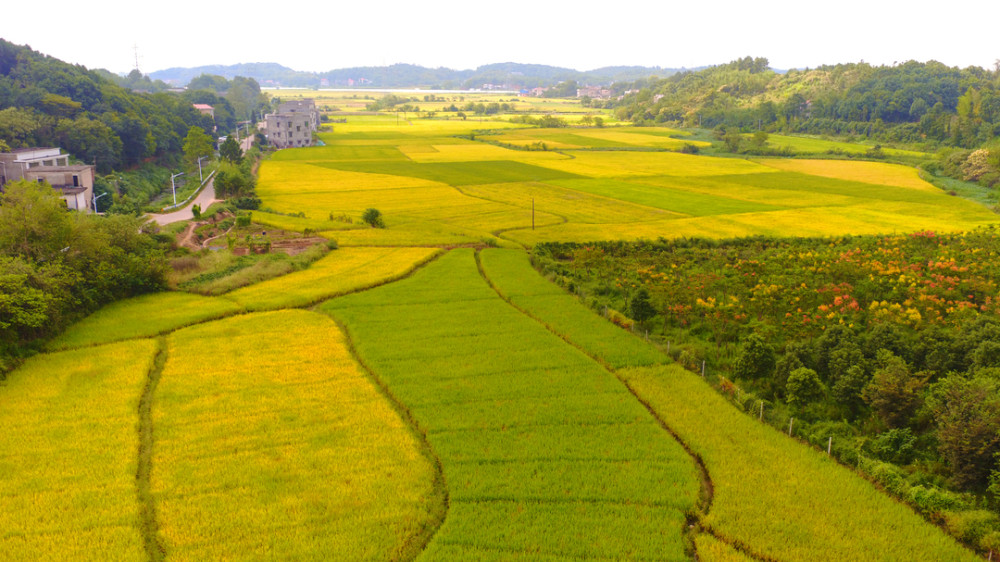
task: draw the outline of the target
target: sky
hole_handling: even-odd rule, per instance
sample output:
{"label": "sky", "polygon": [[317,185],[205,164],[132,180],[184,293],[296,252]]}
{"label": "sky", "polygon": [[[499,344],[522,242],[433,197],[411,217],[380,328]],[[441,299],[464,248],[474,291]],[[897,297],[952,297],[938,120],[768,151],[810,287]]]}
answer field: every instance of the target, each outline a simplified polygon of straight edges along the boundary
{"label": "sky", "polygon": [[1000,57],[1000,41],[996,32],[1000,2],[975,0],[955,4],[865,0],[840,0],[836,2],[717,0],[675,2],[671,0],[531,1],[437,0],[433,2],[303,0],[289,3],[250,0],[240,3],[182,0],[150,4],[122,2],[50,0],[41,11],[30,2],[11,2],[0,14],[0,38],[71,63],[125,73],[137,66],[144,74],[168,68],[272,61],[300,71],[323,71],[356,66],[381,66],[404,63],[461,70],[499,62],[540,64],[588,70],[606,66],[631,65],[688,68],[725,63],[746,56],[769,58],[771,68],[784,69],[864,61],[875,65],[934,60],[957,67],[978,66],[991,69]]}

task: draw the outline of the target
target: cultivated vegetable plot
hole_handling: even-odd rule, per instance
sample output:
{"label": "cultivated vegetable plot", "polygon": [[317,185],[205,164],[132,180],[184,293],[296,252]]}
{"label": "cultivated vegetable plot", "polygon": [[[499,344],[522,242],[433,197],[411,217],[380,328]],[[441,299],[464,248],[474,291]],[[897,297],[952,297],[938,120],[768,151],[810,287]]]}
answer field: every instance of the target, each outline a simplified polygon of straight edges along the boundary
{"label": "cultivated vegetable plot", "polygon": [[698,475],[690,457],[609,372],[501,300],[478,274],[471,250],[455,250],[408,279],[375,290],[336,299],[320,307],[345,322],[356,341],[361,356],[400,401],[407,406],[442,463],[449,494],[449,514],[421,559],[483,559],[567,557],[687,559],[682,533],[685,513],[693,510],[698,494]]}
{"label": "cultivated vegetable plot", "polygon": [[156,439],[153,454],[151,488],[157,507],[161,541],[169,560],[272,559],[297,560],[385,560],[412,557],[423,545],[444,508],[432,461],[422,453],[420,441],[352,359],[342,333],[328,317],[304,311],[284,311],[240,316],[179,331],[169,337],[169,357],[158,386],[153,412]]}
{"label": "cultivated vegetable plot", "polygon": [[736,410],[699,378],[675,365],[621,370],[619,374],[704,461],[714,485],[714,499],[704,524],[722,536],[767,559],[786,560],[977,560],[976,556],[902,504],[889,498],[857,475],[809,447],[792,440]]}
{"label": "cultivated vegetable plot", "polygon": [[156,351],[156,342],[150,340],[118,343],[88,349],[46,354],[32,358],[0,383],[0,474],[0,559],[15,561],[66,560],[140,560],[145,556],[136,486],[139,435],[136,430],[138,403]]}

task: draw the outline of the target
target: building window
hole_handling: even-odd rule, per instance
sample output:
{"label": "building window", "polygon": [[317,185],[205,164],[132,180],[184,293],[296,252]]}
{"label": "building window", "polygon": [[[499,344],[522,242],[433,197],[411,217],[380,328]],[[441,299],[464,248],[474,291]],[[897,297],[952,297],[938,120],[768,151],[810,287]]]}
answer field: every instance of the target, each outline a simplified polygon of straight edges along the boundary
{"label": "building window", "polygon": [[79,176],[75,175],[73,175],[72,178],[72,183],[73,187],[79,187]]}

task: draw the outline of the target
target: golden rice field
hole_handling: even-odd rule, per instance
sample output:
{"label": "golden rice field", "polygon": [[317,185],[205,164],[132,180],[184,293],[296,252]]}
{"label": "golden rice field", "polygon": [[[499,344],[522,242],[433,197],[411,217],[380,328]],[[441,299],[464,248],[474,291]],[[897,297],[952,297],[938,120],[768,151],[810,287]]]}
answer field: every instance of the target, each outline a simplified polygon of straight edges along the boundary
{"label": "golden rice field", "polygon": [[444,499],[435,488],[435,465],[423,452],[419,440],[351,357],[344,335],[327,316],[304,311],[283,311],[235,317],[178,331],[169,337],[168,358],[157,389],[152,415],[156,436],[152,462],[151,491],[157,506],[160,539],[168,560],[330,560],[386,560],[413,557],[442,511]]}
{"label": "golden rice field", "polygon": [[[262,166],[260,192],[266,206],[287,213],[304,210],[311,228],[348,245],[463,244],[473,242],[528,246],[542,241],[652,238],[686,236],[732,237],[759,234],[820,236],[922,230],[961,230],[995,222],[995,214],[981,205],[950,196],[919,178],[913,168],[879,162],[820,160],[723,158],[658,151],[634,151],[629,148],[664,149],[686,143],[684,132],[666,128],[634,128],[622,127],[539,129],[494,122],[479,125],[449,120],[414,119],[400,125],[386,116],[351,117],[323,137],[326,147],[282,151]],[[330,214],[356,216],[368,206],[381,209],[389,226],[386,232],[372,232],[329,222]],[[526,146],[542,142],[551,150],[516,150],[491,143]],[[478,127],[492,129],[470,141],[469,134]]]}
{"label": "golden rice field", "polygon": [[144,338],[166,333],[185,326],[233,314],[242,310],[241,306],[229,300],[180,292],[166,292],[146,295],[116,302],[103,308],[71,326],[62,334],[45,346],[50,350],[66,349],[135,338]]}
{"label": "golden rice field", "polygon": [[[509,117],[426,119],[426,110],[497,97],[445,95],[418,114],[352,115],[319,135],[325,146],[278,151],[261,165],[254,221],[277,228],[317,232],[341,245],[308,268],[211,298],[176,292],[138,297],[109,306],[72,326],[0,385],[0,560],[618,560],[974,560],[974,554],[845,468],[743,415],[645,341],[610,324],[532,270],[523,248],[542,242],[698,236],[829,235],[966,229],[997,221],[989,209],[937,190],[909,168],[880,162],[719,158],[670,152],[691,141],[682,130],[625,127],[538,129],[508,122]],[[306,95],[345,111],[362,111],[367,101],[353,94],[281,91],[283,99]],[[587,113],[575,101],[518,100],[533,112]],[[370,206],[382,211],[387,229],[368,228],[359,217]]]}
{"label": "golden rice field", "polygon": [[619,370],[626,383],[703,459],[714,484],[714,501],[701,524],[741,545],[761,559],[776,560],[977,560],[977,556],[957,543],[937,527],[926,522],[910,508],[887,496],[854,472],[812,448],[788,438],[733,407],[698,376],[674,365]]}
{"label": "golden rice field", "polygon": [[0,559],[11,561],[114,560],[129,561],[145,559],[136,484],[139,435],[136,429],[138,405],[156,350],[156,341],[143,340],[37,355],[0,382],[0,497]]}
{"label": "golden rice field", "polygon": [[246,310],[255,311],[302,307],[343,294],[386,283],[404,276],[410,271],[433,258],[441,251],[436,248],[345,248],[332,252],[305,269],[230,292],[223,297],[236,303]]}

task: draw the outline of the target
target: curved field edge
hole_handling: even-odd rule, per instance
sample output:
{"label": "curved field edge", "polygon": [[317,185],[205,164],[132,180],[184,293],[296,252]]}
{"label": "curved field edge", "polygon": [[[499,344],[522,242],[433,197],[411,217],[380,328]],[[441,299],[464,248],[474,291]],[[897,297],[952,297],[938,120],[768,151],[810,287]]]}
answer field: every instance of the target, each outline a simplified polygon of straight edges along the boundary
{"label": "curved field edge", "polygon": [[87,349],[42,354],[29,359],[0,385],[0,471],[7,476],[0,480],[0,555],[4,560],[135,560],[145,558],[139,499],[136,488],[138,436],[136,418],[142,391],[156,354],[156,342],[148,340],[116,343]]}
{"label": "curved field edge", "polygon": [[675,365],[623,369],[618,372],[628,385],[665,419],[702,458],[713,478],[715,493],[712,511],[702,521],[703,526],[731,539],[735,545],[764,559],[789,560],[903,559],[918,560],[976,560],[980,559],[907,507],[876,489],[871,483],[817,451],[752,420],[734,408],[700,378]]}
{"label": "curved field edge", "polygon": [[606,321],[591,311],[581,306],[576,298],[538,274],[531,266],[527,255],[524,251],[512,250],[486,249],[478,253],[482,273],[487,282],[507,301],[544,325],[550,330],[612,369],[633,366],[643,366],[670,362],[670,358],[654,346]]}
{"label": "curved field edge", "polygon": [[[345,336],[329,317],[311,311],[293,310],[243,315],[180,330],[168,337],[169,355],[158,385],[152,411],[156,439],[153,451],[151,489],[156,503],[160,537],[168,559],[189,560],[245,558],[388,560],[412,559],[439,518],[441,495],[436,489],[435,464],[425,456],[418,438],[353,359]],[[206,358],[211,359],[212,369],[204,369]]]}
{"label": "curved field edge", "polygon": [[109,305],[74,324],[46,345],[47,350],[71,349],[136,338],[147,338],[166,334],[182,328],[250,311],[306,307],[336,296],[371,288],[403,278],[439,256],[443,250],[436,248],[347,248],[332,252],[305,269],[217,297],[211,297],[173,291],[139,296]]}
{"label": "curved field edge", "polygon": [[[765,559],[851,559],[873,553],[873,558],[892,558],[915,548],[929,559],[974,559],[974,555],[906,507],[875,489],[870,483],[806,446],[793,441],[753,421],[730,406],[702,380],[673,364],[615,371],[626,384],[705,465],[714,487],[712,511],[702,519],[705,529],[719,538],[712,541],[699,536],[695,540],[700,560],[702,544],[713,553],[735,552],[736,560],[750,552]],[[605,321],[532,269],[525,253],[501,250],[483,250],[480,254],[483,271],[496,289],[533,317],[586,352],[606,361],[610,341],[625,347],[634,341],[653,349],[650,345]],[[853,519],[858,511],[865,513],[858,522]]]}
{"label": "curved field edge", "polygon": [[319,308],[347,326],[364,362],[413,415],[441,460],[449,492],[448,516],[420,559],[508,559],[525,556],[541,559],[567,557],[688,559],[682,529],[697,497],[697,470],[682,449],[604,368],[501,300],[479,275],[471,249],[454,250],[406,280],[373,290],[328,301]]}
{"label": "curved field edge", "polygon": [[47,350],[70,349],[136,338],[147,338],[165,334],[180,328],[241,312],[243,308],[230,301],[217,297],[210,297],[180,292],[164,292],[138,296],[108,305],[72,325],[64,332],[46,345]]}

